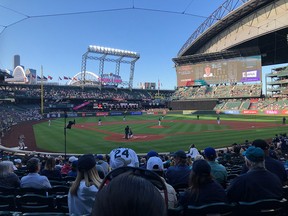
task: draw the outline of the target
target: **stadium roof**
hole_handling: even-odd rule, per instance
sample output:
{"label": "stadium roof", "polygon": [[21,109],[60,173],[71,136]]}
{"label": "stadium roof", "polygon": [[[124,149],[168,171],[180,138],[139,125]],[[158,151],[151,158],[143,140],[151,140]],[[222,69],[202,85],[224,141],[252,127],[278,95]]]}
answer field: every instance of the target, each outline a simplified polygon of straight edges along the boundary
{"label": "stadium roof", "polygon": [[[234,0],[228,0],[222,4],[219,8],[202,23],[190,37],[182,47],[178,53],[178,57],[182,56],[191,55],[195,54],[201,47],[218,34],[226,28],[233,24],[254,11],[276,0],[241,0],[246,3],[236,9],[230,8],[231,12],[227,14],[228,7],[233,5],[226,5],[228,4],[232,4]],[[222,13],[218,16],[217,18],[217,13]]]}

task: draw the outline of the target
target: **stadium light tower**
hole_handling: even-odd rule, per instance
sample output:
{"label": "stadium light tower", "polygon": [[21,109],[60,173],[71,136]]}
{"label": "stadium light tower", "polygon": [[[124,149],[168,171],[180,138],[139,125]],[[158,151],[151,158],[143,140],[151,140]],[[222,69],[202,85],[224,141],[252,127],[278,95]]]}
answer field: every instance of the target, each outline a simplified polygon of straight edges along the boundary
{"label": "stadium light tower", "polygon": [[[141,56],[136,52],[125,50],[123,50],[107,47],[98,46],[94,45],[89,45],[87,51],[82,55],[81,78],[81,84],[83,88],[86,83],[86,64],[87,60],[100,60],[99,69],[99,79],[102,87],[104,80],[116,85],[120,84],[123,85],[127,85],[131,90],[133,86],[134,71],[136,62]],[[119,74],[120,72],[120,64],[123,63],[130,64],[130,71],[129,82],[122,81],[122,80]],[[112,62],[116,63],[115,74],[111,74],[115,77],[111,78],[108,74],[104,74],[104,66],[105,62]],[[117,79],[117,83],[113,81]]]}

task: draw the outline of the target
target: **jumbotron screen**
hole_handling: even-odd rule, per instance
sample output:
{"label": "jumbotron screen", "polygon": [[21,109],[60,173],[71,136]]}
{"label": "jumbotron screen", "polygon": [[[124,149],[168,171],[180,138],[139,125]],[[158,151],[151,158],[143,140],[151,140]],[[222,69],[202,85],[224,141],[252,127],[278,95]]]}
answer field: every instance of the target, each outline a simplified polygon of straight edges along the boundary
{"label": "jumbotron screen", "polygon": [[251,56],[249,57],[242,57],[227,59],[220,60],[209,62],[194,64],[181,65],[176,67],[177,81],[178,87],[185,86],[193,86],[197,82],[211,84],[229,83],[242,82],[254,82],[261,81],[262,68],[261,61],[261,56]]}

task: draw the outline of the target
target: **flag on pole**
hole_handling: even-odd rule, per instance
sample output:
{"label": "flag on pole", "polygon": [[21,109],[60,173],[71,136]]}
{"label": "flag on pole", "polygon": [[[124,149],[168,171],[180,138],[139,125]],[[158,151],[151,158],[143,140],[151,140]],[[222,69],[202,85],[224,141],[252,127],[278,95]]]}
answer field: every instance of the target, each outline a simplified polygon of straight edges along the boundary
{"label": "flag on pole", "polygon": [[46,81],[48,80],[47,77],[43,76],[43,80]]}
{"label": "flag on pole", "polygon": [[63,76],[64,80],[68,80],[69,78],[65,76],[64,77]]}
{"label": "flag on pole", "polygon": [[63,79],[59,76],[59,78],[57,79],[61,80]]}
{"label": "flag on pole", "polygon": [[52,80],[54,78],[52,77],[49,75],[48,74],[48,79]]}

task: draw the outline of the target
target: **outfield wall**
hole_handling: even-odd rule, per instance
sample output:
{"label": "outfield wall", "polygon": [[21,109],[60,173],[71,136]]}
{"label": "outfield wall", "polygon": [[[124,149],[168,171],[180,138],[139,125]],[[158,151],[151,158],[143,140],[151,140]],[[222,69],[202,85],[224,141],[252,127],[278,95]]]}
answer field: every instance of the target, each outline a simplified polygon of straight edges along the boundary
{"label": "outfield wall", "polygon": [[182,114],[186,115],[193,114],[193,115],[198,114],[219,114],[236,115],[274,115],[288,115],[288,110],[216,110],[207,111],[201,110],[184,110],[183,109]]}

